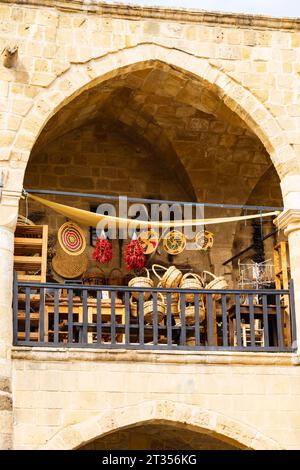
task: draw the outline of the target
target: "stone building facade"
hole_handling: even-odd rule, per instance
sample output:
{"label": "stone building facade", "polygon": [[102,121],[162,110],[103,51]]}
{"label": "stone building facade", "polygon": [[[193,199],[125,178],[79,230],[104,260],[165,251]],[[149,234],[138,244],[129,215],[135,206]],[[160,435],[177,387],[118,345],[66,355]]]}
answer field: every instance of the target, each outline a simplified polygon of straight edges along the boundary
{"label": "stone building facade", "polygon": [[[104,4],[97,1],[0,0],[0,46],[3,51],[0,66],[0,179],[1,183],[0,230],[0,447],[19,449],[39,448],[72,449],[82,447],[107,448],[106,434],[114,437],[116,446],[138,441],[141,447],[155,445],[164,429],[166,438],[160,440],[164,448],[176,447],[214,448],[295,449],[300,446],[300,381],[298,353],[174,352],[74,350],[12,347],[12,292],[14,233],[23,185],[27,187],[73,190],[204,202],[285,206],[277,221],[289,241],[291,275],[294,281],[296,316],[300,316],[300,65],[300,20]],[[232,226],[216,230],[217,249],[211,264],[222,274],[229,274],[221,263],[233,253],[233,246],[244,246],[243,227]],[[48,221],[53,231],[61,224],[61,218],[47,213]],[[300,319],[296,325],[300,336]]]}

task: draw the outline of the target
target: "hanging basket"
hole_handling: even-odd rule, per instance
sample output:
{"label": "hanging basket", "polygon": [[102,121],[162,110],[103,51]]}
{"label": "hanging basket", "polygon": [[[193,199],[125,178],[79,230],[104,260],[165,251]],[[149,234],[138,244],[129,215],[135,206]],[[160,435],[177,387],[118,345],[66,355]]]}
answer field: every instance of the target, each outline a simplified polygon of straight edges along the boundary
{"label": "hanging basket", "polygon": [[[225,278],[221,276],[219,277],[216,276],[212,273],[207,271],[203,271],[203,275],[208,275],[213,278],[209,283],[205,285],[205,289],[216,289],[220,290],[225,289],[228,287],[228,283]],[[214,294],[213,297],[214,300],[220,300],[221,296],[221,294]]]}
{"label": "hanging basket", "polygon": [[164,237],[163,242],[163,247],[166,252],[172,255],[177,255],[179,254],[185,249],[186,245],[186,239],[185,235],[181,232],[177,230],[172,230]]}
{"label": "hanging basket", "polygon": [[[153,300],[149,300],[144,303],[144,319],[147,324],[152,324],[153,322],[154,308],[154,304]],[[163,319],[164,318],[166,309],[163,296],[159,293],[157,295],[157,322],[160,323]]]}
{"label": "hanging basket", "polygon": [[[203,282],[200,276],[194,273],[186,273],[182,278],[180,284],[180,288],[185,289],[190,289],[197,290],[202,288],[203,286]],[[193,303],[194,301],[194,294],[192,293],[190,294],[185,294],[185,298],[186,302]]]}
{"label": "hanging basket", "polygon": [[[176,288],[178,287],[183,276],[182,272],[175,266],[172,266],[168,268],[165,267],[157,264],[153,264],[152,266],[152,270],[155,276],[160,280],[161,286],[161,287],[166,288]],[[165,271],[162,277],[158,275],[157,271],[156,273],[156,268],[159,268]]]}
{"label": "hanging basket", "polygon": [[206,231],[200,231],[202,232],[198,232],[195,236],[194,242],[197,250],[201,250],[205,251],[212,247],[214,242],[214,235],[212,232]]}
{"label": "hanging basket", "polygon": [[60,276],[65,279],[75,279],[80,277],[87,270],[88,264],[88,259],[87,254],[83,253],[77,256],[71,256],[66,253],[61,249],[57,249],[56,254],[52,260],[52,266],[54,271]]}
{"label": "hanging basket", "polygon": [[[129,281],[128,285],[129,287],[150,288],[154,287],[154,283],[152,279],[150,278],[150,274],[147,268],[144,267],[143,269],[146,273],[147,277],[141,276],[135,277]],[[140,292],[131,292],[131,294],[134,298],[138,300],[139,298]],[[146,300],[150,298],[151,294],[151,292],[144,292],[144,299]]]}
{"label": "hanging basket", "polygon": [[108,276],[108,285],[113,286],[122,286],[123,284],[123,272],[118,268],[113,268],[110,272]]}
{"label": "hanging basket", "polygon": [[105,273],[102,268],[95,267],[91,267],[83,274],[82,279],[83,283],[89,285],[106,285],[106,278]]}
{"label": "hanging basket", "polygon": [[148,230],[142,231],[138,237],[138,240],[143,250],[144,254],[148,255],[153,253],[156,249],[158,245],[159,239],[158,241],[158,236],[156,231],[152,229]]}
{"label": "hanging basket", "polygon": [[67,222],[62,225],[59,229],[58,234],[58,240],[61,247],[68,255],[77,256],[81,255],[85,251],[86,247],[86,241],[84,233],[81,229],[77,224],[71,222]]}

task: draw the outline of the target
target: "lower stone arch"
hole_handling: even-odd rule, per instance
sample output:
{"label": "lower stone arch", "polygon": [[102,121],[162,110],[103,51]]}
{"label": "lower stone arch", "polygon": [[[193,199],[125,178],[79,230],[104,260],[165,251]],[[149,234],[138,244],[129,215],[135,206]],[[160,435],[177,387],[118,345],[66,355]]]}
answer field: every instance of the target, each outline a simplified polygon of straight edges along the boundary
{"label": "lower stone arch", "polygon": [[96,439],[118,430],[149,422],[180,424],[185,426],[194,431],[209,433],[223,441],[234,444],[238,447],[256,450],[277,450],[281,449],[280,445],[274,440],[263,435],[258,430],[239,421],[235,420],[215,411],[202,409],[197,406],[164,400],[162,401],[149,401],[125,407],[105,411],[82,422],[70,425],[60,430],[46,443],[39,449],[50,450],[69,450],[76,449]]}

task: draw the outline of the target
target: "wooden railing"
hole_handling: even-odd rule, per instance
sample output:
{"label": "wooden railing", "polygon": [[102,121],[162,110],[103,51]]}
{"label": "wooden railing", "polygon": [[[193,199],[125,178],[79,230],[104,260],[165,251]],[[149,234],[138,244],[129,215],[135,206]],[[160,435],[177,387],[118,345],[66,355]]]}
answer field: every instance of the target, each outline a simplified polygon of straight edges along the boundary
{"label": "wooden railing", "polygon": [[[13,310],[13,344],[17,346],[29,346],[93,348],[156,349],[181,350],[209,350],[290,352],[296,349],[296,334],[293,284],[291,280],[289,290],[197,290],[153,288],[149,289],[134,288],[135,299],[132,304],[132,288],[116,286],[96,286],[19,282],[15,276],[14,285]],[[195,294],[190,305],[186,300],[191,300],[191,294]]]}

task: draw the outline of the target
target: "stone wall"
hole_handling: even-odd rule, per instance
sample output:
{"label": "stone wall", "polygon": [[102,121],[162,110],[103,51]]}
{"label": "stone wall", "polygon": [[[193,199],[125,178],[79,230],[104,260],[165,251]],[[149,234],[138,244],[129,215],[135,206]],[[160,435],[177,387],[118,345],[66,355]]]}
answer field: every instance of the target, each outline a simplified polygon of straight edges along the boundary
{"label": "stone wall", "polygon": [[[158,419],[180,426],[193,423],[194,429],[212,431],[226,438],[235,440],[235,445],[256,448],[273,448],[298,449],[300,442],[299,406],[300,382],[300,368],[292,365],[291,355],[276,355],[253,353],[235,354],[203,354],[120,351],[100,352],[53,351],[49,350],[32,352],[19,350],[14,352],[13,368],[14,420],[14,446],[18,449],[43,447],[47,444],[49,448],[68,448],[77,447],[110,431],[117,431],[122,427]],[[160,408],[160,412],[153,410],[153,402]],[[170,404],[166,407],[158,404],[165,401]]]}
{"label": "stone wall", "polygon": [[[0,412],[2,434],[0,447],[11,447],[11,303],[13,232],[18,201],[28,160],[34,153],[42,155],[42,149],[69,132],[76,132],[91,119],[98,119],[108,111],[110,117],[132,128],[147,141],[155,142],[156,153],[165,157],[188,194],[215,199],[222,195],[223,199],[236,197],[236,180],[231,178],[231,168],[238,168],[246,178],[241,184],[244,203],[272,162],[279,177],[285,210],[278,223],[288,231],[291,255],[291,271],[296,285],[296,312],[299,317],[300,293],[300,212],[300,142],[299,138],[300,116],[299,72],[300,54],[300,21],[296,20],[121,6],[82,1],[0,0],[0,47],[18,45],[18,56],[15,65],[9,69],[0,62],[0,170],[4,185],[1,203],[0,236],[0,290],[6,294],[0,298],[1,319],[0,356],[3,377],[0,382],[0,395],[4,407]],[[184,364],[154,364],[149,356],[141,365],[136,363],[138,355],[128,363],[74,361],[70,352],[62,361],[56,361],[52,351],[49,363],[36,357],[14,359],[13,401],[15,408],[15,448],[28,448],[44,444],[53,437],[48,447],[73,448],[114,429],[113,423],[128,425],[128,414],[145,418],[164,416],[179,422],[200,423],[205,427],[254,448],[299,448],[299,383],[298,368],[280,363],[279,356],[269,356],[273,362],[266,365],[221,365],[203,364],[195,366],[189,356]],[[237,142],[250,143],[251,154],[238,151],[240,158],[235,160]],[[100,409],[107,412],[103,425],[96,420]],[[192,144],[181,143],[182,125]],[[191,166],[196,146],[201,165]],[[211,162],[210,142],[219,148]],[[186,172],[181,169],[190,169],[194,185],[189,185]],[[125,93],[117,89],[126,75]],[[212,170],[221,177],[209,184]],[[121,107],[114,106],[110,96],[115,96]],[[250,164],[260,162],[260,173]],[[146,71],[157,78],[149,82]],[[224,232],[225,240],[232,240],[234,230],[230,236]],[[57,184],[63,175],[53,174]],[[120,413],[120,403],[128,410]],[[90,92],[90,106],[80,106],[86,104]],[[226,171],[226,183],[221,178]],[[156,99],[153,107],[148,101]],[[95,98],[101,88],[99,100]]]}

